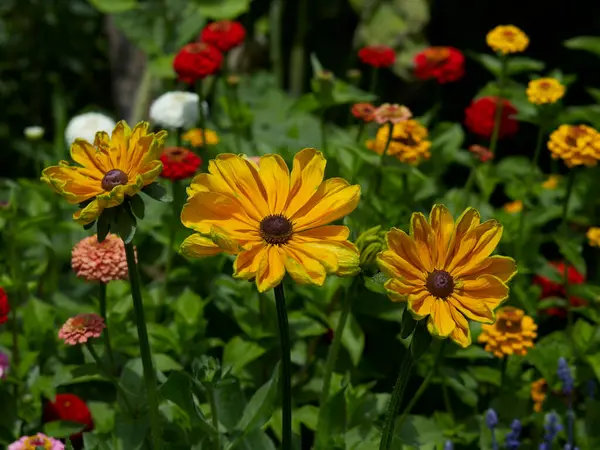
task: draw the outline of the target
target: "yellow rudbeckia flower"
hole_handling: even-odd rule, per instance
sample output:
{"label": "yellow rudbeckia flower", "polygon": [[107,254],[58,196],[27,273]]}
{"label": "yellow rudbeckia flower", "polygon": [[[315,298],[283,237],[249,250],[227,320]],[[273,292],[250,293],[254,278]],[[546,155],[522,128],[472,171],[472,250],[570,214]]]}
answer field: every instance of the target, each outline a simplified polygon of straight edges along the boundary
{"label": "yellow rudbeckia flower", "polygon": [[441,338],[450,338],[463,347],[471,345],[471,336],[467,318],[482,323],[495,323],[494,311],[508,296],[509,288],[505,283],[514,276],[517,270],[515,261],[511,258],[502,256],[490,256],[500,240],[503,226],[493,219],[480,224],[480,214],[470,207],[461,215],[456,224],[447,208],[442,205],[433,205],[428,222],[422,213],[414,213],[411,218],[410,235],[394,227],[386,234],[388,249],[378,255],[379,268],[391,278],[385,284],[388,295],[392,301],[406,301],[408,309],[417,320],[428,317],[427,328],[431,334]]}
{"label": "yellow rudbeckia flower", "polygon": [[326,161],[322,153],[314,149],[304,149],[295,156],[291,173],[280,155],[263,155],[258,165],[242,156],[223,153],[209,163],[208,172],[197,175],[188,189],[189,198],[181,214],[182,223],[196,232],[181,244],[181,254],[194,257],[208,256],[223,252],[237,255],[234,264],[234,276],[243,279],[255,279],[258,290],[262,292],[279,285],[286,272],[298,283],[324,284],[327,272],[342,275],[353,275],[358,272],[359,254],[357,247],[348,240],[349,230],[346,226],[328,224],[352,212],[357,206],[360,196],[360,186],[350,184],[339,177],[323,181]]}
{"label": "yellow rudbeckia flower", "polygon": [[167,132],[148,133],[149,124],[145,122],[138,123],[132,131],[125,121],[119,121],[110,136],[105,132],[97,132],[93,145],[82,139],[76,139],[71,146],[71,158],[80,166],[72,166],[66,161],[60,161],[58,166],[52,166],[43,170],[41,180],[45,182],[56,192],[66,198],[69,203],[86,205],[72,215],[76,221],[84,225],[94,222],[100,216],[104,209],[114,207],[123,203],[126,197],[133,197],[158,177],[162,169],[162,164],[159,159]]}

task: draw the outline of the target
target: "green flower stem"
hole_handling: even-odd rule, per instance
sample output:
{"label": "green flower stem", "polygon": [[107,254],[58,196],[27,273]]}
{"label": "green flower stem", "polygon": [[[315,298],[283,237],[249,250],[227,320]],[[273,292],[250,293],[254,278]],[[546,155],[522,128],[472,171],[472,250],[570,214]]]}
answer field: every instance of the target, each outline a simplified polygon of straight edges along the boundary
{"label": "green flower stem", "polygon": [[378,176],[374,185],[373,195],[377,195],[383,183],[383,168],[385,159],[388,149],[393,137],[393,123],[388,122],[388,127],[389,133],[387,139],[386,144],[382,153],[380,156],[378,171]]}
{"label": "green flower stem", "polygon": [[125,248],[135,316],[136,323],[140,347],[149,411],[152,439],[154,450],[158,450],[161,448],[160,437],[160,427],[158,403],[156,374],[153,365],[151,352],[145,320],[144,309],[141,293],[139,275],[134,250],[133,243],[125,243]]}
{"label": "green flower stem", "polygon": [[320,119],[321,142],[322,147],[322,151],[326,154],[327,154],[327,146],[328,140],[327,142],[326,121],[325,115],[326,111],[326,109],[324,106],[321,110]]}
{"label": "green flower stem", "polygon": [[[568,231],[568,208],[572,193],[575,179],[576,171],[575,169],[570,169],[568,177],[565,197],[563,207],[561,222],[560,226],[562,234],[566,235]],[[565,260],[563,277],[564,279],[564,288],[567,299],[567,335],[572,339],[573,314],[571,305],[569,299],[568,287],[569,283],[568,276],[568,261]]]}
{"label": "green flower stem", "polygon": [[498,392],[501,393],[503,390],[506,378],[506,375],[508,363],[508,356],[504,357],[506,358],[502,358],[501,363],[501,377],[500,384]]}
{"label": "green flower stem", "polygon": [[222,65],[220,78],[222,79],[225,85],[226,93],[226,99],[228,107],[230,119],[235,141],[236,148],[236,152],[241,153],[242,151],[241,138],[239,125],[240,123],[238,114],[238,110],[235,99],[235,87],[229,84],[227,78],[229,74],[229,71],[225,63],[227,60],[227,54],[224,54],[224,64]]}
{"label": "green flower stem", "polygon": [[196,84],[196,90],[199,97],[199,114],[201,133],[201,145],[204,150],[206,147],[205,128],[206,130],[206,120],[205,113],[203,105],[204,105],[204,99],[203,84],[201,79]]}
{"label": "green flower stem", "polygon": [[269,14],[269,26],[271,37],[269,40],[270,44],[270,57],[276,77],[278,88],[284,90],[284,68],[282,44],[282,31],[284,20],[284,0],[273,0],[270,5]]}
{"label": "green flower stem", "polygon": [[215,444],[215,450],[221,450],[221,446],[219,428],[218,410],[217,408],[215,395],[214,388],[211,386],[208,390],[208,394],[211,411],[212,420],[212,424],[216,432],[214,436]]}
{"label": "green flower stem", "polygon": [[100,283],[99,288],[99,304],[100,314],[104,321],[106,327],[103,331],[103,339],[105,347],[105,350],[108,356],[111,365],[110,374],[115,373],[116,367],[114,356],[112,348],[110,341],[109,332],[109,327],[107,317],[107,283]]}
{"label": "green flower stem", "polygon": [[376,95],[376,91],[377,87],[378,79],[379,72],[377,67],[373,67],[371,72],[371,76],[369,92]]}
{"label": "green flower stem", "polygon": [[504,54],[500,56],[501,64],[500,73],[498,77],[498,92],[493,131],[490,142],[490,146],[489,149],[492,154],[495,154],[495,152],[498,140],[501,123],[503,106],[503,99],[504,87],[506,76],[507,62],[507,58]]}
{"label": "green flower stem", "polygon": [[275,297],[280,338],[282,369],[282,450],[292,450],[292,432],[291,375],[291,355],[288,318],[286,308],[286,302],[283,284],[280,283],[275,289]]}
{"label": "green flower stem", "polygon": [[454,414],[452,406],[450,399],[449,394],[446,377],[442,377],[442,392],[444,404],[445,406],[447,414],[448,412],[454,418]]}
{"label": "green flower stem", "polygon": [[387,413],[382,432],[382,437],[379,448],[381,450],[390,450],[393,441],[395,425],[396,421],[395,420],[400,408],[411,370],[413,365],[410,348],[405,352],[389,404]]}
{"label": "green flower stem", "polygon": [[[105,369],[99,356],[95,350],[91,342],[89,340],[86,344],[87,348],[94,360],[97,366],[99,371],[110,380],[117,390],[122,399],[126,409],[130,417],[133,417],[133,409],[125,392],[118,381],[113,374],[106,370]],[[102,332],[106,334],[106,329]]]}
{"label": "green flower stem", "polygon": [[462,208],[458,211],[459,215],[463,210],[469,206],[470,194],[476,179],[476,175],[477,167],[476,163],[470,168],[470,172],[466,182],[464,186],[464,204]]}
{"label": "green flower stem", "polygon": [[322,408],[328,398],[331,384],[331,380],[341,345],[343,335],[351,309],[351,296],[355,289],[357,277],[354,277],[350,286],[346,289],[344,301],[342,306],[342,310],[334,333],[334,338],[329,350],[325,368],[325,372],[320,404]]}
{"label": "green flower stem", "polygon": [[359,144],[361,143],[363,134],[365,129],[365,122],[363,121],[360,122],[356,137],[356,143]]}

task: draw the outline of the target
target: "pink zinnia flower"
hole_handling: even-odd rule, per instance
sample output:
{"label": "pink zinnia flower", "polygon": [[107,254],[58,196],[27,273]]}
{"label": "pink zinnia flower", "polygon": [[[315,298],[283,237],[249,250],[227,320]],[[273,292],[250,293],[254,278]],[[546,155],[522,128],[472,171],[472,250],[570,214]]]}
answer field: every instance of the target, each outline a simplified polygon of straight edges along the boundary
{"label": "pink zinnia flower", "polygon": [[2,352],[0,352],[0,379],[4,379],[5,378],[8,371],[10,365],[10,361],[8,355]]}
{"label": "pink zinnia flower", "polygon": [[13,443],[8,446],[8,450],[31,450],[39,448],[43,448],[45,450],[64,450],[65,446],[60,441],[53,438],[47,436],[41,433],[39,433],[33,436],[26,436],[22,437],[17,441]]}
{"label": "pink zinnia flower", "polygon": [[128,276],[128,270],[125,251],[123,242],[118,236],[109,233],[103,242],[99,243],[96,235],[90,236],[83,239],[72,248],[72,266],[78,277],[84,278],[87,281],[98,281],[104,283],[108,283],[109,281],[126,279]]}
{"label": "pink zinnia flower", "polygon": [[407,107],[395,104],[384,103],[375,110],[374,115],[374,119],[377,123],[382,124],[389,122],[396,124],[408,120],[412,117],[412,113]]}
{"label": "pink zinnia flower", "polygon": [[63,340],[67,344],[71,345],[84,344],[91,338],[97,338],[101,336],[102,331],[106,326],[103,318],[96,314],[92,313],[93,314],[80,314],[67,320],[58,333],[58,337]]}

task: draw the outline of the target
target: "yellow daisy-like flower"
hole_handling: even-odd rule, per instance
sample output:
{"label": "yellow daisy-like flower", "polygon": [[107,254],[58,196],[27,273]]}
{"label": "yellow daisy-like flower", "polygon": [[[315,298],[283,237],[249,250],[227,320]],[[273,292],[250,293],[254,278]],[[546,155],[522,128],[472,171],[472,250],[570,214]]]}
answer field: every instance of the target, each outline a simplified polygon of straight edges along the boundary
{"label": "yellow daisy-like flower", "polygon": [[167,133],[163,131],[156,133],[148,133],[149,123],[139,122],[132,131],[125,121],[119,121],[110,136],[105,132],[97,132],[93,145],[82,139],[76,139],[71,146],[71,158],[80,166],[71,166],[67,161],[60,161],[58,165],[43,169],[41,180],[45,182],[56,192],[66,198],[70,204],[80,204],[85,202],[83,207],[73,214],[73,218],[80,224],[89,224],[98,218],[104,209],[114,207],[122,204],[126,196],[133,197],[158,177],[163,167],[159,159]]}
{"label": "yellow daisy-like flower", "polygon": [[515,214],[521,212],[523,209],[523,205],[522,201],[518,200],[515,201],[506,203],[503,207],[504,211],[510,214]]}
{"label": "yellow daisy-like flower", "polygon": [[600,247],[600,228],[598,227],[590,227],[587,232],[586,235],[587,236],[589,245],[595,247]]}
{"label": "yellow daisy-like flower", "polygon": [[595,166],[600,158],[600,133],[593,128],[585,125],[562,125],[550,135],[550,139],[548,143],[548,147],[554,159],[562,158],[568,167],[572,167],[580,165]]}
{"label": "yellow daisy-like flower", "polygon": [[533,340],[537,337],[537,326],[532,317],[525,315],[524,311],[520,309],[512,307],[505,307],[497,310],[497,318],[495,323],[490,325],[484,324],[482,327],[482,332],[479,336],[478,341],[485,344],[485,350],[494,354],[497,358],[502,358],[506,355],[516,354],[521,356],[525,356],[530,348],[534,346]]}
{"label": "yellow daisy-like flower", "polygon": [[[422,161],[430,158],[430,152],[431,142],[427,139],[429,130],[414,120],[407,120],[393,125],[392,133],[392,137],[387,150],[388,155],[394,156],[402,162],[415,165]],[[389,126],[387,124],[379,128],[375,139],[366,142],[366,147],[381,155],[385,149],[389,135]]]}
{"label": "yellow daisy-like flower", "polygon": [[533,80],[529,82],[526,92],[529,102],[540,105],[541,104],[549,104],[554,103],[563,97],[565,93],[565,86],[560,83],[557,79],[551,78],[540,78],[542,79]]}
{"label": "yellow daisy-like flower", "polygon": [[541,378],[531,383],[531,389],[530,394],[532,399],[534,403],[534,412],[541,412],[543,404],[546,398],[546,394],[548,387],[546,380],[543,378]]}
{"label": "yellow daisy-like flower", "polygon": [[353,275],[359,271],[359,253],[357,247],[348,241],[349,229],[344,226],[328,224],[345,216],[355,210],[360,197],[360,185],[351,185],[340,177],[323,181],[326,161],[322,153],[314,149],[304,149],[295,156],[291,173],[280,155],[266,155],[261,157],[259,165],[241,156],[224,153],[209,162],[208,173],[197,174],[188,190],[188,198],[181,215],[183,224],[197,232],[186,239],[181,246],[182,254],[193,257],[202,257],[224,252],[237,255],[234,264],[234,276],[243,279],[255,279],[258,290],[262,292],[279,285],[286,272],[298,283],[324,284],[326,274]]}
{"label": "yellow daisy-like flower", "polygon": [[186,131],[182,136],[182,140],[189,142],[193,147],[200,147],[204,145],[211,146],[219,144],[219,138],[216,132],[212,130],[208,129],[204,129],[204,141],[203,136],[202,129],[196,128]]}
{"label": "yellow daisy-like flower", "polygon": [[542,187],[545,189],[552,190],[557,188],[561,177],[557,175],[551,175],[542,183]]}
{"label": "yellow daisy-like flower", "polygon": [[527,47],[529,43],[529,38],[524,32],[517,27],[512,25],[502,25],[496,27],[487,34],[486,39],[488,46],[497,52],[504,54],[523,52]]}
{"label": "yellow daisy-like flower", "polygon": [[437,204],[431,210],[429,222],[422,213],[412,213],[410,235],[394,227],[386,235],[388,249],[378,255],[378,266],[391,278],[384,284],[391,301],[406,301],[408,309],[418,321],[428,316],[427,327],[430,333],[441,338],[449,337],[461,346],[466,347],[471,344],[471,335],[467,318],[482,323],[495,323],[494,310],[508,297],[509,289],[506,283],[514,276],[517,270],[515,261],[511,258],[502,256],[490,256],[501,239],[502,225],[493,219],[480,224],[480,215],[475,209],[469,208],[460,216],[456,225],[447,207]]}

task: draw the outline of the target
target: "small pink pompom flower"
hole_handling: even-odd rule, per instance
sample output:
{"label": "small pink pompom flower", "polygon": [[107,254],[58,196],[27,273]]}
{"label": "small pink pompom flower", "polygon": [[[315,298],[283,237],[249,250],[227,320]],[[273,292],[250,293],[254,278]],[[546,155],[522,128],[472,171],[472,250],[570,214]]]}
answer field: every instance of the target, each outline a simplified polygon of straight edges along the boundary
{"label": "small pink pompom flower", "polygon": [[58,337],[63,340],[64,340],[65,344],[71,345],[84,344],[91,338],[97,338],[101,336],[102,331],[106,326],[103,318],[96,314],[92,313],[90,314],[80,314],[67,320],[58,333]]}
{"label": "small pink pompom flower", "polygon": [[84,278],[87,281],[107,283],[114,280],[120,280],[127,279],[128,275],[128,270],[125,251],[123,242],[118,236],[109,233],[103,242],[99,243],[96,235],[90,236],[83,239],[72,248],[72,266],[78,277]]}
{"label": "small pink pompom flower", "polygon": [[384,103],[375,110],[374,115],[374,119],[377,123],[382,124],[390,122],[394,124],[409,120],[412,116],[412,112],[405,106],[394,104]]}
{"label": "small pink pompom flower", "polygon": [[58,440],[47,436],[41,433],[39,433],[33,436],[25,436],[14,442],[8,446],[8,450],[31,450],[41,448],[45,450],[65,450],[65,445]]}

